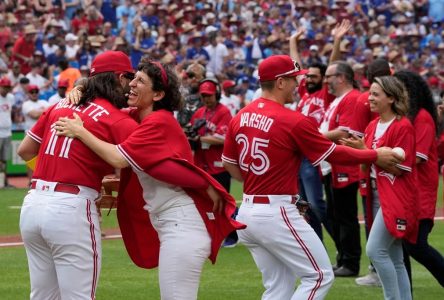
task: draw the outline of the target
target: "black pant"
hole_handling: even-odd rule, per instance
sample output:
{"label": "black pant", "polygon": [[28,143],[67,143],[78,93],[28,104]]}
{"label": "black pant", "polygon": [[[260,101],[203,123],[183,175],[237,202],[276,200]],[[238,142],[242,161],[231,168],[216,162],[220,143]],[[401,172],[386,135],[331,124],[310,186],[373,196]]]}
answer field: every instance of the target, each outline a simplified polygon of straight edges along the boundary
{"label": "black pant", "polygon": [[221,173],[210,175],[223,186],[228,193],[230,192],[231,182],[231,177],[229,173],[227,172],[223,172]]}
{"label": "black pant", "polygon": [[444,257],[435,249],[428,244],[428,236],[432,229],[433,225],[433,221],[430,219],[422,219],[419,223],[418,239],[416,244],[412,244],[404,240],[404,244],[410,256],[427,268],[430,272],[440,284],[444,288]]}
{"label": "black pant", "polygon": [[355,272],[359,272],[360,266],[360,260],[362,251],[360,241],[360,230],[358,218],[357,203],[357,198],[358,182],[354,182],[343,188],[332,188],[333,194],[331,199],[327,199],[328,212],[333,229],[335,243],[337,250],[337,267],[343,266]]}

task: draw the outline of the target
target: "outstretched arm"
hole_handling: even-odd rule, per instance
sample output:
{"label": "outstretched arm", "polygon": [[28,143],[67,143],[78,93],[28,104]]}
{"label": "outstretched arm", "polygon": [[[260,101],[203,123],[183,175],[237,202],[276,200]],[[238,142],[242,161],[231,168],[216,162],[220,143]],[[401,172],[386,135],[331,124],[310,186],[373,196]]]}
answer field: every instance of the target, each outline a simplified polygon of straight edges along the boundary
{"label": "outstretched arm", "polygon": [[109,164],[115,168],[124,168],[129,166],[129,164],[125,158],[121,154],[117,149],[115,145],[106,142],[99,139],[95,136],[89,131],[83,127],[83,122],[79,116],[74,112],[74,118],[72,119],[65,117],[59,119],[56,123],[55,128],[57,132],[57,135],[61,135],[76,138],[80,140],[100,157]]}
{"label": "outstretched arm", "polygon": [[338,60],[341,58],[340,51],[340,44],[344,35],[349,31],[351,27],[351,22],[347,19],[343,19],[340,25],[339,22],[332,31],[332,35],[334,40],[333,46],[333,50],[330,57],[329,62],[330,63],[334,61]]}
{"label": "outstretched arm", "polygon": [[303,67],[301,58],[300,57],[298,48],[297,44],[300,37],[305,33],[305,30],[306,29],[302,28],[300,29],[290,37],[289,41],[290,51],[290,57],[295,61],[301,66],[301,69]]}

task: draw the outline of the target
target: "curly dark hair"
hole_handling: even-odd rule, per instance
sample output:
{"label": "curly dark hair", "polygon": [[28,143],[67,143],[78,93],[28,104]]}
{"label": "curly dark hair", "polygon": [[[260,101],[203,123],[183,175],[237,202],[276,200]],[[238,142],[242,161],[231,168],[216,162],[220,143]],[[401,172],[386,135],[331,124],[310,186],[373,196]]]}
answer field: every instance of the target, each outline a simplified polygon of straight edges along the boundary
{"label": "curly dark hair", "polygon": [[439,129],[438,128],[438,120],[436,108],[433,98],[432,94],[428,85],[424,79],[418,74],[414,72],[406,70],[402,70],[395,73],[394,76],[404,83],[408,93],[409,105],[410,108],[407,115],[413,125],[413,123],[420,109],[423,108],[429,113],[433,120],[435,125],[435,130]]}
{"label": "curly dark hair", "polygon": [[[148,75],[152,82],[153,86],[153,91],[163,91],[166,95],[160,100],[154,102],[153,107],[153,111],[164,109],[172,112],[181,109],[183,104],[183,98],[180,92],[180,87],[181,83],[172,65],[167,65],[159,63],[153,63],[153,60],[149,58],[142,58],[138,66],[138,71],[142,71]],[[165,71],[167,76],[167,86],[164,85],[162,77],[162,73],[161,69],[157,64],[161,64]]]}
{"label": "curly dark hair", "polygon": [[84,91],[78,105],[84,104],[92,101],[97,98],[103,98],[107,100],[114,106],[119,109],[127,106],[127,101],[121,84],[119,80],[117,75],[112,72],[107,72],[103,73],[100,73],[96,75],[89,78],[84,83]]}

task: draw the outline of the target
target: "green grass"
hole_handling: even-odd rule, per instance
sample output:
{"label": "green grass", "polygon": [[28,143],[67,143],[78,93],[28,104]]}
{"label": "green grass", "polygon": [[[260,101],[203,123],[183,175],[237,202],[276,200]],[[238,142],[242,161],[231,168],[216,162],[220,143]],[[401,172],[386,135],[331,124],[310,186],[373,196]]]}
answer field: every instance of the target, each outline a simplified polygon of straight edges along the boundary
{"label": "green grass", "polygon": [[[247,249],[242,245],[229,249],[221,249],[216,265],[212,265],[207,261],[203,272],[198,299],[209,300],[227,299],[238,300],[260,299],[263,289],[261,282],[261,277]],[[97,300],[127,299],[131,300],[146,299],[155,300],[160,299],[157,278],[157,270],[145,270],[137,267],[129,260],[121,240],[104,240],[103,245],[102,269],[97,292]],[[0,298],[7,300],[29,299],[29,278],[25,251],[23,247],[0,248]],[[19,209],[9,208],[20,205],[27,190],[0,190],[0,235],[18,234]],[[378,288],[356,286],[353,278],[337,278],[326,299],[352,299],[369,300],[382,299],[382,290]],[[444,291],[424,267],[412,260],[415,299],[444,299]],[[430,242],[439,252],[444,253],[444,221],[437,221],[434,229],[430,237]],[[115,211],[111,211],[110,216],[103,215],[103,228],[116,228]],[[325,242],[331,260],[334,261],[334,246],[327,234]],[[231,189],[236,199],[240,199],[241,192],[240,185],[235,183]],[[369,259],[363,255],[361,263],[361,274],[365,274]],[[362,245],[365,245],[365,237],[362,233]],[[442,200],[437,207],[442,207]]]}

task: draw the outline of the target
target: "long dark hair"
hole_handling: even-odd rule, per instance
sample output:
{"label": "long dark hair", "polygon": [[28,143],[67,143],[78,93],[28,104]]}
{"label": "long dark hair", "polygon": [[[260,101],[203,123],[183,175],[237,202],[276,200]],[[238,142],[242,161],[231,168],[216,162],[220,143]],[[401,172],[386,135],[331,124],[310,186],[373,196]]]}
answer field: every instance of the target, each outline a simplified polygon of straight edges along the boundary
{"label": "long dark hair", "polygon": [[394,76],[403,82],[406,88],[408,93],[409,107],[410,107],[407,115],[413,125],[413,122],[422,107],[428,112],[434,121],[436,133],[438,129],[438,120],[436,108],[431,91],[425,80],[418,74],[414,72],[406,70],[402,70],[395,73]]}
{"label": "long dark hair", "polygon": [[97,98],[103,98],[107,100],[114,106],[118,108],[122,108],[127,106],[127,101],[121,84],[119,80],[117,75],[112,72],[107,72],[101,73],[88,78],[85,82],[84,87],[84,92],[79,102],[79,105],[87,103],[92,101]]}
{"label": "long dark hair", "polygon": [[153,111],[164,109],[172,112],[182,108],[183,100],[180,90],[180,81],[172,65],[165,65],[147,58],[143,58],[138,65],[138,71],[142,71],[148,75],[152,82],[153,86],[153,91],[162,91],[166,94],[161,100],[153,102]]}

